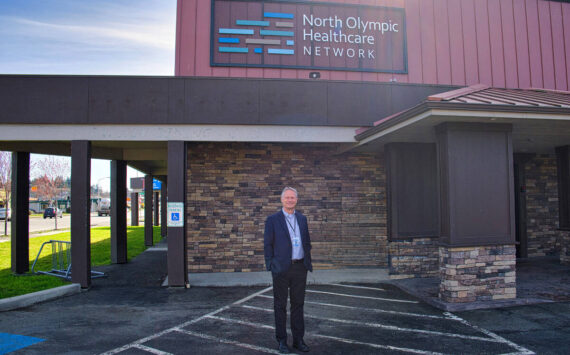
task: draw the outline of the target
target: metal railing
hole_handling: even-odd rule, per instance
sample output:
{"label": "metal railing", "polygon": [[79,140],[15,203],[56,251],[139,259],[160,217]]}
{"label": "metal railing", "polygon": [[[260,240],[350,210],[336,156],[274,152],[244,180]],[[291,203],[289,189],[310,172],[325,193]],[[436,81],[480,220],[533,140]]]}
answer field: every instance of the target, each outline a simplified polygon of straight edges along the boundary
{"label": "metal railing", "polygon": [[[32,273],[50,275],[70,280],[71,278],[71,241],[49,240],[42,244],[38,253],[32,266]],[[51,244],[51,256],[52,266],[51,270],[35,270],[36,265],[46,244]],[[91,271],[91,278],[105,277],[106,276],[103,272]]]}

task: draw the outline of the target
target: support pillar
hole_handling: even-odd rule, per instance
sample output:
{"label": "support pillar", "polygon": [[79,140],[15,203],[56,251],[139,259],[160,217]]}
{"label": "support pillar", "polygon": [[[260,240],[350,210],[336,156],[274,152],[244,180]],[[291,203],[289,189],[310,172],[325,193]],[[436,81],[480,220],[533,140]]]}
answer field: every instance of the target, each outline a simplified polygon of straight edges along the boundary
{"label": "support pillar", "polygon": [[154,226],[158,226],[160,222],[159,218],[160,212],[159,207],[158,209],[159,203],[159,192],[155,192],[153,193],[154,197],[154,203],[153,201],[154,210],[153,208],[154,216]]}
{"label": "support pillar", "polygon": [[557,164],[558,184],[559,218],[559,223],[560,235],[559,240],[561,245],[560,260],[561,264],[570,264],[570,180],[570,145],[556,147]]}
{"label": "support pillar", "polygon": [[528,258],[528,246],[527,223],[526,182],[526,178],[525,167],[527,162],[533,158],[534,154],[522,153],[518,153],[514,155],[514,185],[515,207],[515,229],[516,237],[515,239],[517,243],[516,248],[517,252],[516,254],[517,258]]}
{"label": "support pillar", "polygon": [[11,268],[13,273],[22,274],[29,271],[29,176],[30,154],[26,152],[14,152],[12,154],[11,199],[11,210],[12,214],[11,227]]}
{"label": "support pillar", "polygon": [[[186,256],[186,212],[182,213],[183,226],[179,227],[169,226],[167,231],[168,237],[167,241],[168,243],[168,280],[169,286],[184,286],[188,284],[188,270]],[[186,191],[187,161],[187,147],[185,142],[181,141],[169,141],[168,144],[168,203],[183,203],[183,212],[186,208]]]}
{"label": "support pillar", "polygon": [[387,204],[387,227],[389,242],[389,266],[390,278],[395,279],[438,276],[439,272],[439,227],[436,144],[432,143],[390,143],[385,146],[385,160],[387,184],[386,188]]}
{"label": "support pillar", "polygon": [[91,161],[91,141],[71,141],[72,168],[71,215],[71,221],[72,267],[72,282],[80,284],[82,288],[88,288],[91,284],[91,260],[90,237],[90,183]]}
{"label": "support pillar", "polygon": [[150,174],[145,176],[145,185],[144,187],[145,191],[145,195],[144,202],[145,200],[144,217],[145,246],[153,246],[153,184],[153,178]]}
{"label": "support pillar", "polygon": [[127,165],[126,161],[120,160],[112,160],[111,163],[111,262],[118,264],[127,263],[127,230],[126,207],[127,179]]}
{"label": "support pillar", "polygon": [[440,207],[441,231],[439,257],[440,261],[440,288],[439,297],[446,302],[482,302],[492,300],[516,298],[516,270],[514,188],[512,143],[511,136],[512,126],[507,124],[445,123],[436,127],[440,182]]}
{"label": "support pillar", "polygon": [[163,238],[167,236],[167,178],[165,177],[162,182],[160,195],[161,197],[161,218],[160,222],[161,226],[161,235]]}
{"label": "support pillar", "polygon": [[139,224],[139,194],[137,193],[131,193],[131,226],[138,226]]}

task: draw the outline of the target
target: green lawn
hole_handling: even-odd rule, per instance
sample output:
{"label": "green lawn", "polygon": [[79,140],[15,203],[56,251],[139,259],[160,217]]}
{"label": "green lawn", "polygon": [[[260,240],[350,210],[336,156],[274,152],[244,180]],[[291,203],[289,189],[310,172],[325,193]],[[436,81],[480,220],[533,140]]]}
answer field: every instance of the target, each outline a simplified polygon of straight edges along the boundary
{"label": "green lawn", "polygon": [[[10,258],[11,252],[11,242],[0,243],[0,299],[43,290],[69,284],[69,282],[57,277],[46,275],[34,275],[30,273],[22,275],[12,275]],[[91,228],[91,262],[93,266],[107,265],[111,263],[110,256],[110,227]],[[144,226],[138,226],[136,227],[127,227],[128,249],[127,253],[128,261],[145,250],[144,241]],[[57,240],[70,241],[70,232],[63,232],[63,233],[34,238],[30,238],[30,270],[42,243],[51,240]],[[51,269],[51,249],[46,244],[36,266],[36,270],[47,270]],[[160,234],[160,227],[154,227],[153,235],[154,243],[158,243],[161,239]]]}

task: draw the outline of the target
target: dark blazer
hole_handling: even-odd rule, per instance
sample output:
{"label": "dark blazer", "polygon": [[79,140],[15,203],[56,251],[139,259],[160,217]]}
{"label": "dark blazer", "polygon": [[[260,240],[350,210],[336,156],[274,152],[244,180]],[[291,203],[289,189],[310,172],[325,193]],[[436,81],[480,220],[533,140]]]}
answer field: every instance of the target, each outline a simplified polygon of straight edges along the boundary
{"label": "dark blazer", "polygon": [[[268,217],[265,222],[264,239],[264,249],[266,269],[276,274],[283,273],[289,270],[291,265],[292,253],[292,245],[290,236],[283,211],[280,211]],[[306,217],[299,212],[295,211],[295,215],[299,226],[304,254],[304,264],[308,271],[312,271],[311,252],[311,244],[307,221]]]}

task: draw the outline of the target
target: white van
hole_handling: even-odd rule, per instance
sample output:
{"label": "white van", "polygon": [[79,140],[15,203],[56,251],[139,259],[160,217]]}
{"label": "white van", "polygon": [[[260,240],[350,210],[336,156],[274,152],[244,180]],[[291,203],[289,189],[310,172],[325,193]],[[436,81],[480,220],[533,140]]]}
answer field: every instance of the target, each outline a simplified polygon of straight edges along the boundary
{"label": "white van", "polygon": [[102,198],[99,202],[97,209],[98,216],[102,216],[104,215],[109,216],[110,214],[110,199],[104,198]]}

